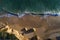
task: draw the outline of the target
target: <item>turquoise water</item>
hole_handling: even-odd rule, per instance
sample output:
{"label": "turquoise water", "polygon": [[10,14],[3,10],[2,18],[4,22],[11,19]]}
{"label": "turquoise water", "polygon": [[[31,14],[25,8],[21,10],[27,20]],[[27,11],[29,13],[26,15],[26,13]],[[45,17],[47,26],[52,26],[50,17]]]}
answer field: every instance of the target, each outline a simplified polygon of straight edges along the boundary
{"label": "turquoise water", "polygon": [[14,12],[18,12],[21,11],[22,12],[26,10],[29,11],[40,12],[47,11],[51,11],[55,10],[56,11],[60,10],[60,0],[0,0],[0,8],[4,8],[6,10]]}

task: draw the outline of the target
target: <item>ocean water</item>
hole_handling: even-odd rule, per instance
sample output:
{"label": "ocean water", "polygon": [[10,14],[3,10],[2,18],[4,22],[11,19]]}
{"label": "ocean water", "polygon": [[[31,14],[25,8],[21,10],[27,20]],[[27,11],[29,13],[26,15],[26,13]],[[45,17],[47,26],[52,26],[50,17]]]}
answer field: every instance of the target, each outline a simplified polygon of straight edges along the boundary
{"label": "ocean water", "polygon": [[4,7],[4,11],[5,10],[16,13],[19,12],[29,11],[32,12],[38,12],[51,11],[59,11],[60,9],[60,0],[0,0],[0,11],[2,7],[3,9]]}

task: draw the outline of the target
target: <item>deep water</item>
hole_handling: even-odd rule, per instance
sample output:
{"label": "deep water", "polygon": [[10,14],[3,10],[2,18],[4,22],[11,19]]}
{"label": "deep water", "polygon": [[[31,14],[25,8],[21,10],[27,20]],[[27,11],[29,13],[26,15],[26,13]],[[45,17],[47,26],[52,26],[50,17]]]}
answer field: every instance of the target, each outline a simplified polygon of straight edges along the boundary
{"label": "deep water", "polygon": [[37,12],[50,11],[54,11],[52,10],[57,11],[59,11],[60,9],[60,0],[0,0],[0,9],[3,8],[8,11],[15,12],[15,13],[18,12],[22,11],[20,12],[27,11],[32,11]]}

